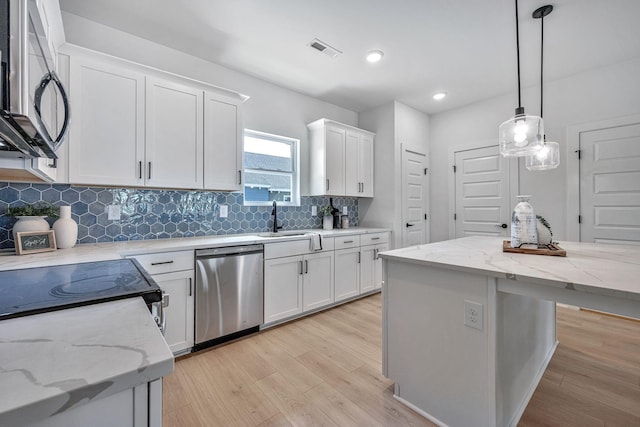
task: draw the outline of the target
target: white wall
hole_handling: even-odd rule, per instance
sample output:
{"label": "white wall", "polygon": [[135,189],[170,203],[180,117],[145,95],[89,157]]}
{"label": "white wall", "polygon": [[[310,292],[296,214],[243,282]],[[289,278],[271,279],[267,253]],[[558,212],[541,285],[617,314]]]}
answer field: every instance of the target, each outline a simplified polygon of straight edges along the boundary
{"label": "white wall", "polygon": [[301,171],[301,191],[303,195],[308,194],[309,148],[306,124],[323,117],[354,126],[357,126],[357,113],[346,109],[267,82],[161,45],[97,23],[75,15],[63,12],[63,19],[67,42],[142,64],[242,93],[251,97],[245,104],[244,117],[244,126],[251,129],[300,139],[301,143],[300,163]]}
{"label": "white wall", "polygon": [[391,228],[393,232],[392,239],[392,247],[401,247],[402,213],[401,144],[422,152],[428,152],[429,126],[429,117],[424,113],[395,101],[359,114],[359,127],[376,133],[374,145],[374,161],[375,165],[374,188],[375,193],[373,199],[367,199],[363,198],[359,200],[359,221],[362,226]]}
{"label": "white wall", "polygon": [[[533,194],[532,203],[535,211],[549,220],[556,238],[562,240],[566,237],[567,156],[576,154],[567,152],[567,126],[640,113],[640,57],[629,61],[589,71],[551,82],[545,82],[544,107],[546,140],[560,142],[561,163],[558,169],[552,171],[534,172],[527,171],[522,161],[520,165],[520,194]],[[429,143],[431,154],[430,190],[431,194],[431,241],[437,241],[449,239],[448,226],[450,217],[448,209],[449,198],[454,196],[446,184],[452,171],[448,158],[449,147],[464,145],[477,141],[497,140],[498,127],[500,123],[513,115],[517,102],[516,94],[512,93],[432,116]],[[523,103],[527,113],[539,114],[539,86],[523,90]]]}

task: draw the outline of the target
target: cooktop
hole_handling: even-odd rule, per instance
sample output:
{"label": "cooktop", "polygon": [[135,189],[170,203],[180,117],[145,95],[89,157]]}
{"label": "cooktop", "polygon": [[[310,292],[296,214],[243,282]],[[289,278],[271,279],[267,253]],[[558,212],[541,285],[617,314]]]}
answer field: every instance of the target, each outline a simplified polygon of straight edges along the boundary
{"label": "cooktop", "polygon": [[161,289],[135,259],[120,259],[115,260],[13,270],[0,271],[0,320],[62,309],[138,296],[142,296],[147,304],[162,301]]}

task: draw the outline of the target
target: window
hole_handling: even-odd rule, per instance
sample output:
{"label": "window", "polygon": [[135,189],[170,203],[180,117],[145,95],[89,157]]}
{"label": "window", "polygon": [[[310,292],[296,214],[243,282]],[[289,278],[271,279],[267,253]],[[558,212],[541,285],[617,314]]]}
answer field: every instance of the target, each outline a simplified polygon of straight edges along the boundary
{"label": "window", "polygon": [[270,205],[274,201],[285,206],[300,206],[299,187],[299,163],[298,156],[299,140],[245,129],[244,138],[244,205]]}

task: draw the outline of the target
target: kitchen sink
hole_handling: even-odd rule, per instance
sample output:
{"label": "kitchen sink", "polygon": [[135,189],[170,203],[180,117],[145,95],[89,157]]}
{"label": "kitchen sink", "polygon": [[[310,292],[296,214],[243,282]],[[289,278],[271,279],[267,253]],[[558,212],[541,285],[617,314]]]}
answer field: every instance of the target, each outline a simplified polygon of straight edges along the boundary
{"label": "kitchen sink", "polygon": [[285,237],[302,236],[307,234],[309,232],[303,231],[285,231],[281,232],[275,232],[277,233],[272,232],[262,233],[258,234],[258,237],[273,238],[281,237]]}

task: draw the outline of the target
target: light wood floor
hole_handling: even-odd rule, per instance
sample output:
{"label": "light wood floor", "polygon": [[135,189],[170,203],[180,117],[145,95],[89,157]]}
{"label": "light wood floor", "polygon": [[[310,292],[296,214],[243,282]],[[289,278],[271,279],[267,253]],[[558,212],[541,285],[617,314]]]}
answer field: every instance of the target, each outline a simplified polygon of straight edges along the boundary
{"label": "light wood floor", "polygon": [[[375,295],[255,335],[236,342],[179,359],[173,374],[164,380],[164,426],[397,426],[429,426],[434,425],[393,399],[393,384],[381,375],[381,295]],[[598,314],[558,309],[558,336],[561,343],[521,421],[520,426],[640,426],[640,322],[612,318]]]}

